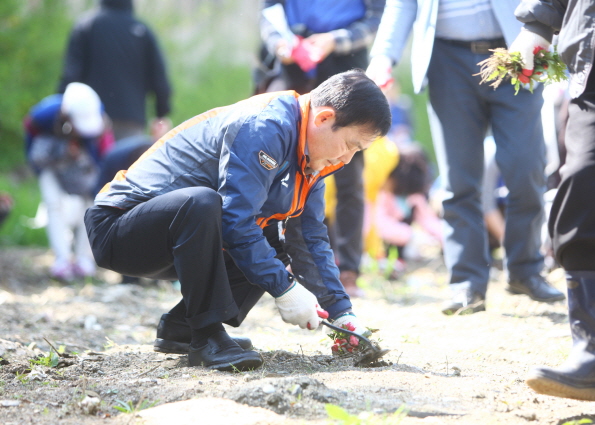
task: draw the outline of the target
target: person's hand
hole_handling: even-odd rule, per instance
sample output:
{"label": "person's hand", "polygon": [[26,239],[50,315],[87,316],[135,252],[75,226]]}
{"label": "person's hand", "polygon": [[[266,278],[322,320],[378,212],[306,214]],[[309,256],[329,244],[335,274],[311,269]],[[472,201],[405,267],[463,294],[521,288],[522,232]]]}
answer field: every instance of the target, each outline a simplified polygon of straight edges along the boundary
{"label": "person's hand", "polygon": [[534,57],[535,53],[542,49],[548,50],[551,43],[541,36],[522,27],[521,31],[508,50],[512,53],[515,52],[520,52],[524,67],[521,73],[527,77],[533,75],[534,63]]}
{"label": "person's hand", "polygon": [[384,55],[380,55],[372,58],[368,67],[366,71],[367,76],[371,79],[384,91],[389,90],[392,86],[394,80],[392,76],[392,59]]}
{"label": "person's hand", "polygon": [[171,130],[172,124],[171,120],[167,117],[157,117],[151,122],[150,129],[150,133],[152,137],[155,141],[159,139],[169,131]]}
{"label": "person's hand", "polygon": [[275,299],[275,303],[279,311],[284,322],[299,326],[300,328],[313,330],[318,328],[322,320],[319,316],[318,311],[322,310],[319,305],[315,295],[313,294],[296,281],[290,289],[280,296]]}
{"label": "person's hand", "polygon": [[324,59],[333,52],[336,46],[336,42],[334,36],[330,33],[317,33],[319,34],[314,34],[306,38],[302,41],[309,52],[311,60],[316,63],[320,63]]}
{"label": "person's hand", "polygon": [[292,53],[293,47],[289,45],[286,39],[280,38],[275,47],[275,54],[282,64],[287,65],[294,63],[294,58],[293,60]]}
{"label": "person's hand", "polygon": [[352,313],[348,313],[339,317],[331,322],[336,326],[341,327],[354,332],[365,337],[371,336],[371,331],[363,325],[359,319]]}
{"label": "person's hand", "polygon": [[81,149],[82,149],[79,141],[75,139],[71,139],[68,141],[67,150],[67,156],[72,159],[78,159],[81,154]]}

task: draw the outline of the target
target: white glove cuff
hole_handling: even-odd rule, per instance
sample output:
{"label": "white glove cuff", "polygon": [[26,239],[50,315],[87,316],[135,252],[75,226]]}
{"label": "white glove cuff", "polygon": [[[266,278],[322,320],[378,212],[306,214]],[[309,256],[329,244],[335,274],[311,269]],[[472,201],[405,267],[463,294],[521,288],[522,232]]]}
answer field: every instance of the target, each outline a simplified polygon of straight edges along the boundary
{"label": "white glove cuff", "polygon": [[344,327],[344,325],[351,324],[355,328],[354,332],[358,334],[366,337],[370,335],[371,333],[359,320],[353,313],[347,313],[334,320],[333,324],[339,327]]}

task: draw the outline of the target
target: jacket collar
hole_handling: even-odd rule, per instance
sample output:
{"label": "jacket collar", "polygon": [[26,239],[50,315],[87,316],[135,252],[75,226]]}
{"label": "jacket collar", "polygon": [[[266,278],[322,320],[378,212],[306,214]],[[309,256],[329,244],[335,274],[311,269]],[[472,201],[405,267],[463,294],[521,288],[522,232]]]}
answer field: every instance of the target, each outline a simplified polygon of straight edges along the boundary
{"label": "jacket collar", "polygon": [[[307,165],[306,152],[305,154],[307,141],[306,138],[309,114],[311,110],[310,94],[299,95],[298,100],[301,111],[301,120],[299,124],[299,134],[297,150],[298,163],[300,171],[305,175],[305,169]],[[342,162],[333,166],[328,166],[316,174],[312,174],[307,176],[309,180],[313,178],[324,177],[344,167]]]}

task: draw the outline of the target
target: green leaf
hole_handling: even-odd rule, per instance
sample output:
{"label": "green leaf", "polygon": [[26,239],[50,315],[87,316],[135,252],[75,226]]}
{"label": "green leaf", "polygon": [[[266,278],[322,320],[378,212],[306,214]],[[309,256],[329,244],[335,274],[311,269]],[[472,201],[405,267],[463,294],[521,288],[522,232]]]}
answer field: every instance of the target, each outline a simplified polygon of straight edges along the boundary
{"label": "green leaf", "polygon": [[50,352],[50,357],[49,366],[53,368],[57,366],[60,360],[60,358],[54,351]]}
{"label": "green leaf", "polygon": [[500,72],[498,69],[488,76],[487,80],[490,81],[497,78],[500,74]]}
{"label": "green leaf", "polygon": [[348,420],[352,417],[351,416],[347,411],[340,407],[336,405],[330,404],[325,404],[325,408],[329,417],[332,419],[344,421]]}

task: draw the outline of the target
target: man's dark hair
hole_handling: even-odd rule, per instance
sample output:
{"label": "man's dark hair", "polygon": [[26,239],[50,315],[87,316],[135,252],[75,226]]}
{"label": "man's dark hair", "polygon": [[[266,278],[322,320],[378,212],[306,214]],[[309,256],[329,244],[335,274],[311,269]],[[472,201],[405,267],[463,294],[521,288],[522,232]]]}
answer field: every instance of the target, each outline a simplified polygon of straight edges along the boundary
{"label": "man's dark hair", "polygon": [[389,131],[391,124],[391,115],[389,106],[386,98],[378,86],[361,71],[357,69],[334,75],[322,83],[311,92],[311,107],[331,106],[336,112],[336,121],[332,130],[342,127],[361,125],[368,126],[371,133],[380,136],[385,136]]}

